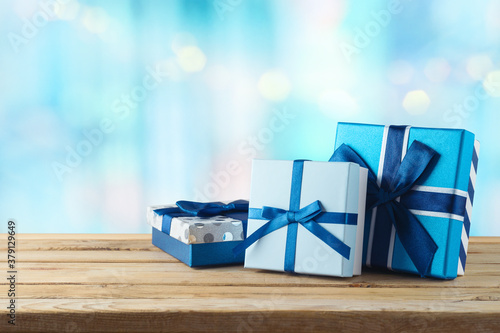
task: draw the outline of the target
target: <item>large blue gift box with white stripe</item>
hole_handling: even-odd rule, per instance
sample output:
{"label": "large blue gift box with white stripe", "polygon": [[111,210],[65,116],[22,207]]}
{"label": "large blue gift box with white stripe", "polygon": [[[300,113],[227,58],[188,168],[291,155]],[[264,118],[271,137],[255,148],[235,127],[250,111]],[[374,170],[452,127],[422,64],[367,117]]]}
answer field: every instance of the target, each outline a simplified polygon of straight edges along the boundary
{"label": "large blue gift box with white stripe", "polygon": [[424,276],[448,279],[452,279],[464,274],[465,267],[478,158],[479,144],[473,133],[459,129],[444,129],[403,126],[388,126],[348,123],[339,123],[337,129],[335,151],[330,161],[344,161],[355,162],[369,169],[363,261],[367,266],[381,267],[396,271],[414,273]]}

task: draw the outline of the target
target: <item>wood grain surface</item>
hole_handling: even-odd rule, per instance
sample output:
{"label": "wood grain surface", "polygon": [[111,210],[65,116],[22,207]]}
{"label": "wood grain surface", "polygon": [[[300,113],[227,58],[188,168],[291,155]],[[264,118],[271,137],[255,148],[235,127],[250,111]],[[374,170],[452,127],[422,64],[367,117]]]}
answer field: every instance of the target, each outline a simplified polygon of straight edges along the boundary
{"label": "wood grain surface", "polygon": [[[190,268],[151,244],[151,234],[22,234],[17,236],[16,326],[9,325],[7,321],[8,292],[9,284],[5,278],[1,283],[3,291],[0,295],[0,332],[183,332],[187,331],[226,332],[360,332],[500,332],[500,237],[471,237],[465,276],[449,281],[421,278],[411,275],[364,269],[362,276],[350,278],[322,277],[244,269],[241,265],[206,268]],[[7,240],[0,244],[0,251],[7,252]]]}

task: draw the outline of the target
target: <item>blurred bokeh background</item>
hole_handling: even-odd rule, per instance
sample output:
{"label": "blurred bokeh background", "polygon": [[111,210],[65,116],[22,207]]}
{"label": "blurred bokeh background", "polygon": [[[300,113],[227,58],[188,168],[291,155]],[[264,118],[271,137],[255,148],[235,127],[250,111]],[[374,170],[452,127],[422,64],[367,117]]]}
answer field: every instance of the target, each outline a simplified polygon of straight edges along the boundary
{"label": "blurred bokeh background", "polygon": [[88,0],[1,0],[0,13],[0,219],[16,218],[20,232],[151,232],[145,221],[146,205],[172,203],[180,199],[219,200],[249,197],[251,158],[328,160],[332,152],[337,121],[461,128],[473,131],[482,142],[471,235],[500,235],[500,42],[500,0],[389,1],[245,0],[92,1]]}

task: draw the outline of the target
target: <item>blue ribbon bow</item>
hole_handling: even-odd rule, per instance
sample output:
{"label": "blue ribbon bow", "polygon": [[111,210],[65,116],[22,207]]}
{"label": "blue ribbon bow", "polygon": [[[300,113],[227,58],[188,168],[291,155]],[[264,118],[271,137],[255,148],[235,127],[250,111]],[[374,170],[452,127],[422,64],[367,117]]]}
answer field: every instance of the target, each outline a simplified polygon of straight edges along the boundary
{"label": "blue ribbon bow", "polygon": [[317,200],[310,204],[300,209],[300,197],[303,167],[303,160],[296,160],[293,165],[290,204],[290,209],[286,210],[278,208],[265,206],[261,209],[250,208],[249,213],[249,218],[254,219],[263,219],[270,220],[249,236],[241,243],[233,249],[233,254],[236,256],[244,251],[254,243],[263,237],[283,227],[288,226],[286,244],[284,270],[288,272],[293,272],[295,265],[295,257],[297,237],[297,225],[300,224],[338,253],[348,260],[350,256],[350,247],[333,235],[318,223],[357,224],[357,214],[337,213],[324,212],[321,203]]}
{"label": "blue ribbon bow", "polygon": [[398,168],[390,170],[384,169],[384,176],[380,187],[378,186],[376,176],[359,155],[349,146],[342,144],[334,153],[329,161],[336,162],[353,162],[368,169],[367,204],[367,211],[378,206],[377,219],[389,220],[393,225],[402,244],[419,273],[423,277],[429,269],[438,247],[420,221],[401,203],[395,199],[408,192],[416,183],[425,170],[432,168],[430,163],[434,156],[439,155],[433,149],[422,143],[414,140]]}
{"label": "blue ribbon bow", "polygon": [[178,201],[176,204],[180,209],[182,211],[193,216],[206,217],[218,215],[228,212],[244,211],[248,211],[249,205],[248,201],[242,200],[236,200],[228,204],[224,204],[220,202],[215,202],[203,203],[188,201]]}
{"label": "blue ribbon bow", "polygon": [[246,235],[247,219],[249,203],[245,200],[237,200],[226,204],[219,202],[213,202],[205,203],[189,201],[179,201],[176,203],[177,207],[160,208],[153,211],[156,213],[163,216],[162,227],[162,231],[170,235],[170,230],[172,218],[177,217],[186,217],[190,216],[207,217],[219,215],[223,215],[237,219],[242,221],[244,235],[245,233]]}
{"label": "blue ribbon bow", "polygon": [[[350,254],[350,247],[333,235],[314,220],[314,218],[323,212],[320,200],[316,201],[295,212],[272,207],[264,206],[261,211],[262,218],[270,220],[253,233],[243,242],[233,249],[234,254],[237,255],[261,238],[274,231],[293,223],[299,223],[312,233],[345,258],[349,260]],[[291,269],[285,268],[285,271],[293,271],[293,265]],[[250,218],[256,218],[255,214],[251,214]],[[293,248],[295,248],[295,244],[292,244]]]}

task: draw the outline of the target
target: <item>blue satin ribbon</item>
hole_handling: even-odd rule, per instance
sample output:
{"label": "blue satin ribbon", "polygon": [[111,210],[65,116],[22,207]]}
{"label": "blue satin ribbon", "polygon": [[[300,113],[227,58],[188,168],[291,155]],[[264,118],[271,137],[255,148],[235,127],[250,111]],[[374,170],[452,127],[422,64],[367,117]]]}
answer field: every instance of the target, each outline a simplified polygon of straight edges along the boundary
{"label": "blue satin ribbon", "polygon": [[[367,204],[367,211],[378,206],[373,239],[371,263],[375,266],[386,267],[391,230],[393,224],[402,244],[420,275],[424,276],[428,271],[438,247],[422,224],[409,210],[405,204],[412,201],[402,200],[398,202],[396,198],[417,191],[410,191],[424,172],[432,169],[431,160],[439,155],[433,149],[418,141],[414,140],[401,162],[405,126],[390,126],[388,134],[385,158],[381,186],[378,186],[376,177],[373,172],[356,152],[344,143],[335,151],[330,160],[334,162],[353,162],[368,169]],[[450,205],[448,197],[439,203],[435,201],[432,205],[435,211]]]}
{"label": "blue satin ribbon", "polygon": [[216,202],[203,203],[190,201],[179,201],[176,203],[177,207],[162,208],[154,210],[155,213],[163,216],[162,225],[162,231],[170,235],[171,222],[173,218],[180,217],[186,217],[195,216],[201,218],[222,215],[237,219],[242,221],[244,235],[246,235],[247,221],[249,203],[245,200],[237,200],[227,204]]}
{"label": "blue satin ribbon", "polygon": [[[351,213],[326,212],[321,212],[321,213],[315,216],[314,219],[317,223],[325,223],[340,224],[353,225],[357,225],[357,214]],[[263,215],[263,209],[253,208],[249,208],[248,219],[267,219]]]}
{"label": "blue satin ribbon", "polygon": [[203,203],[188,201],[177,201],[176,205],[184,212],[193,216],[208,217],[210,216],[221,215],[226,212],[244,211],[248,211],[249,205],[248,201],[242,200],[237,200],[226,204],[219,202],[215,202]]}
{"label": "blue satin ribbon", "polygon": [[350,247],[333,235],[318,223],[357,224],[357,214],[337,213],[324,212],[319,199],[310,204],[300,209],[300,199],[303,169],[304,160],[296,160],[293,165],[291,186],[290,209],[286,210],[278,208],[265,206],[262,209],[250,208],[249,213],[249,218],[270,220],[258,229],[232,250],[235,256],[241,253],[258,240],[272,232],[284,227],[288,225],[285,251],[284,270],[288,272],[294,272],[297,237],[297,230],[298,224],[300,224],[338,253],[348,260],[350,256]]}

